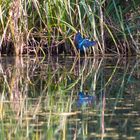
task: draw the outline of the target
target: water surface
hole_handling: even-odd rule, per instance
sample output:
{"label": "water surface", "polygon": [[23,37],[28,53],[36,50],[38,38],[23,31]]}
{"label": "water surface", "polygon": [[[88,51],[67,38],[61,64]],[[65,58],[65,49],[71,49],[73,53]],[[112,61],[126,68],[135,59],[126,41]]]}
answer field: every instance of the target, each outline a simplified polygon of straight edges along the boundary
{"label": "water surface", "polygon": [[131,139],[140,140],[140,108],[139,110],[140,102],[140,58],[95,58],[91,57],[85,58],[79,58],[67,56],[39,58],[31,57],[4,57],[0,58],[0,135],[0,139],[19,139],[26,140],[30,139],[37,140],[83,140],[114,140]]}

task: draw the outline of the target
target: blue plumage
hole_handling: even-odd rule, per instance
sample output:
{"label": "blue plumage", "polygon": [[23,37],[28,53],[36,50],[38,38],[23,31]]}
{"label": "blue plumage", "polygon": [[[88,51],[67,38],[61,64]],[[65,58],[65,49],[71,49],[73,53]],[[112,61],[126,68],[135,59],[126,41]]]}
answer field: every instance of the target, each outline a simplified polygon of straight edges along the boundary
{"label": "blue plumage", "polygon": [[96,98],[95,96],[87,95],[84,94],[84,92],[79,92],[78,95],[77,105],[80,107],[81,106],[88,106],[92,105]]}
{"label": "blue plumage", "polygon": [[90,47],[92,46],[95,46],[96,45],[96,41],[90,41],[89,39],[83,38],[82,37],[80,32],[78,32],[75,37],[75,41],[77,49],[81,50],[79,51],[84,51],[84,47],[85,49]]}

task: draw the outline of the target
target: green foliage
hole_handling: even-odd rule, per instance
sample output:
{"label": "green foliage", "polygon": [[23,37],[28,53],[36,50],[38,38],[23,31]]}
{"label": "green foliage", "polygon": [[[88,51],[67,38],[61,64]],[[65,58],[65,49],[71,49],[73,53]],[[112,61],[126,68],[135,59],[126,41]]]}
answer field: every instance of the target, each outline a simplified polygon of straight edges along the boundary
{"label": "green foliage", "polygon": [[[49,47],[54,41],[56,45],[62,41],[71,43],[72,36],[78,31],[80,30],[83,35],[97,41],[99,45],[99,53],[106,53],[106,50],[110,50],[110,53],[125,54],[129,54],[130,51],[138,53],[140,47],[138,46],[139,42],[138,36],[139,24],[140,1],[138,0],[127,1],[117,0],[118,1],[112,0],[104,0],[96,1],[88,0],[90,1],[82,0],[46,0],[42,1],[36,0],[22,0],[19,6],[20,16],[17,20],[18,20],[18,26],[14,27],[10,30],[19,30],[18,34],[24,38],[23,41],[25,43],[32,38],[35,38],[35,33],[37,32],[36,36],[41,39],[44,38]],[[0,1],[0,37],[1,39],[0,48],[8,36],[9,32],[10,24],[10,19],[9,15],[11,7],[15,0],[11,1],[8,0],[4,1]],[[107,47],[112,43],[111,48]],[[113,47],[115,43],[115,48]],[[45,37],[44,36],[44,31],[45,33]]]}

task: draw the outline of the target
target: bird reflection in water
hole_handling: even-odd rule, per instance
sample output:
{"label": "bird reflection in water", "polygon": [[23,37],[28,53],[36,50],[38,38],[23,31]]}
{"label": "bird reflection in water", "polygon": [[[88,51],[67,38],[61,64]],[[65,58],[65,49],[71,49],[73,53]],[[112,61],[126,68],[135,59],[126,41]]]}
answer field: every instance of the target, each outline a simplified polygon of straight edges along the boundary
{"label": "bird reflection in water", "polygon": [[82,91],[81,93],[81,90],[78,94],[77,105],[78,107],[87,106],[92,106],[96,100],[96,96],[93,96],[86,94]]}

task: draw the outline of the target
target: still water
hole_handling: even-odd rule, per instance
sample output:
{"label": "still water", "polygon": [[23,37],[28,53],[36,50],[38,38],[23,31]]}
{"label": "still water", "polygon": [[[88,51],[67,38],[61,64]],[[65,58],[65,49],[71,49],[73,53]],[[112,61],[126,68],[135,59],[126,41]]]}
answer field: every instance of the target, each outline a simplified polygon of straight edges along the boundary
{"label": "still water", "polygon": [[96,58],[90,57],[84,58],[78,58],[66,56],[41,58],[30,57],[19,58],[21,57],[4,57],[0,58],[0,140],[46,140],[126,140],[140,140],[140,65],[140,58]]}

